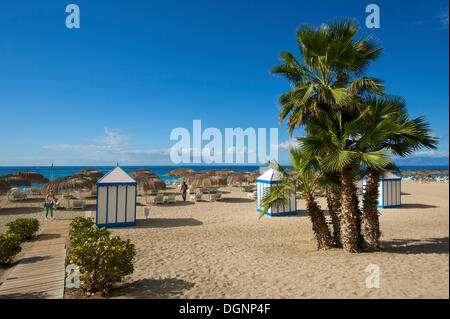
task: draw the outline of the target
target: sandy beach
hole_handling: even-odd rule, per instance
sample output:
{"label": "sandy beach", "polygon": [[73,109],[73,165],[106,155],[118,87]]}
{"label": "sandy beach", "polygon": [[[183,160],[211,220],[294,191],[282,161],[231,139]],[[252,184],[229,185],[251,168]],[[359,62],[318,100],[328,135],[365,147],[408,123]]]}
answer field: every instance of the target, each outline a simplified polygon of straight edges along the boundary
{"label": "sandy beach", "polygon": [[[382,252],[350,254],[337,249],[317,252],[310,221],[305,210],[305,201],[298,199],[298,216],[280,217],[264,217],[258,220],[254,201],[247,198],[247,194],[236,188],[228,187],[220,189],[224,192],[222,202],[181,202],[181,196],[177,196],[177,203],[168,205],[150,205],[150,217],[145,219],[143,205],[137,206],[137,227],[111,229],[112,233],[131,240],[136,246],[135,270],[114,292],[112,298],[449,298],[449,184],[434,182],[420,184],[413,181],[402,181],[402,208],[381,209]],[[4,232],[6,223],[20,217],[35,217],[45,224],[41,197],[35,196],[23,202],[9,203],[2,197],[0,204],[0,232]],[[380,270],[380,288],[366,289],[366,277],[370,274],[364,271],[369,264],[377,264]],[[84,212],[58,210],[55,214],[56,219],[70,219]],[[6,276],[11,268],[0,269],[0,283]],[[95,210],[95,199],[89,199],[87,210]],[[318,198],[322,208],[326,209],[325,198]],[[31,244],[27,243],[17,260],[23,255]],[[138,202],[144,202],[146,198],[138,197]]]}

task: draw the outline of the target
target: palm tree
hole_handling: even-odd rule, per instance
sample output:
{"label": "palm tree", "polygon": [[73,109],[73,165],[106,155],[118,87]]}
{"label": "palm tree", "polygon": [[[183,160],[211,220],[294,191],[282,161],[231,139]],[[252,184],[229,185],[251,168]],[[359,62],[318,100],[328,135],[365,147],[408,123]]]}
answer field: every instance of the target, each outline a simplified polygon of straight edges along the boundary
{"label": "palm tree", "polygon": [[390,163],[389,152],[385,150],[364,150],[360,145],[364,143],[376,143],[387,138],[382,134],[382,128],[387,128],[392,124],[387,120],[381,123],[378,131],[367,130],[363,117],[353,118],[351,114],[339,110],[331,117],[326,111],[319,114],[320,122],[311,125],[310,135],[299,139],[303,144],[305,154],[313,158],[321,158],[320,165],[325,171],[339,172],[340,176],[341,196],[341,217],[340,221],[341,233],[341,241],[344,249],[349,252],[358,252],[360,240],[360,214],[354,179],[360,165],[376,169],[381,169]]}
{"label": "palm tree", "polygon": [[[273,68],[270,73],[283,75],[288,81],[292,88],[289,92],[282,94],[279,100],[281,111],[279,118],[280,122],[289,117],[288,122],[289,133],[291,136],[295,128],[305,125],[308,132],[309,124],[320,120],[318,114],[322,111],[334,111],[340,108],[354,109],[366,93],[383,94],[384,90],[381,80],[371,77],[364,76],[371,62],[379,58],[383,50],[371,36],[355,39],[359,29],[359,24],[354,20],[344,20],[332,21],[318,28],[314,28],[308,25],[303,25],[299,27],[296,34],[299,48],[300,60],[296,59],[293,54],[287,51],[282,53],[280,57],[282,64]],[[341,207],[339,190],[335,188],[328,188],[327,193],[327,200],[329,211],[332,217],[335,241],[339,246],[340,240],[340,225],[339,218]]]}
{"label": "palm tree", "polygon": [[[402,156],[406,156],[410,154],[414,151],[423,148],[435,149],[437,144],[437,139],[430,135],[431,131],[424,117],[420,117],[411,120],[406,111],[405,101],[401,98],[396,96],[389,96],[385,97],[375,96],[367,96],[365,100],[366,107],[361,117],[364,118],[367,127],[367,131],[374,135],[384,135],[385,139],[369,137],[364,141],[360,143],[361,151],[377,151],[385,149],[389,150],[395,155]],[[366,248],[379,250],[379,241],[381,234],[379,223],[379,216],[377,208],[378,190],[378,184],[381,172],[386,168],[380,168],[372,167],[367,170],[362,214],[361,219],[361,231]],[[392,125],[386,126],[382,125],[387,121],[391,121]],[[379,143],[374,143],[377,139]]]}
{"label": "palm tree", "polygon": [[300,55],[300,62],[288,51],[282,53],[280,57],[282,64],[273,68],[270,72],[274,74],[279,74],[285,77],[293,89],[282,95],[279,100],[281,108],[281,112],[279,118],[280,122],[289,117],[288,122],[289,132],[291,136],[294,129],[317,119],[320,110],[335,109],[339,107],[354,107],[355,98],[369,92],[383,94],[382,80],[371,77],[364,77],[370,62],[377,59],[381,54],[383,50],[371,36],[363,37],[357,41],[355,38],[359,30],[359,24],[354,20],[336,20],[316,28],[306,25],[300,26],[296,32]]}
{"label": "palm tree", "polygon": [[268,162],[268,166],[282,173],[283,177],[281,183],[270,188],[267,194],[265,194],[262,200],[262,204],[263,208],[260,217],[262,217],[272,206],[281,204],[285,202],[291,192],[298,190],[304,194],[306,201],[307,210],[311,220],[313,229],[318,245],[318,249],[327,249],[333,247],[333,240],[324,215],[316,201],[314,195],[314,191],[325,186],[327,181],[322,172],[317,169],[317,160],[308,157],[302,152],[300,148],[291,148],[289,152],[292,160],[292,164],[296,173],[294,177],[288,175],[282,167],[277,162]]}

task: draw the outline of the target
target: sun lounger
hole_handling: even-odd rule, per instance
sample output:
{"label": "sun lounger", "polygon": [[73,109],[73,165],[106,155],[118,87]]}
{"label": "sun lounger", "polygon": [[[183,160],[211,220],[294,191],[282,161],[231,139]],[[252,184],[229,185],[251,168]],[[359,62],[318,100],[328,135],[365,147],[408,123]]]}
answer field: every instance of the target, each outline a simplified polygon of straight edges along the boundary
{"label": "sun lounger", "polygon": [[252,199],[256,199],[257,195],[257,192],[255,191],[251,192],[248,193],[248,198]]}
{"label": "sun lounger", "polygon": [[202,199],[202,194],[196,193],[194,195],[193,193],[190,197],[190,199],[196,202]]}
{"label": "sun lounger", "polygon": [[163,194],[159,194],[157,195],[156,195],[153,201],[154,204],[164,204],[164,196]]}
{"label": "sun lounger", "polygon": [[18,189],[13,189],[7,193],[7,199],[12,202],[15,201],[21,201],[27,198],[26,194],[19,191],[21,190]]}
{"label": "sun lounger", "polygon": [[86,204],[85,205],[85,201],[81,200],[72,200],[72,207],[70,208],[75,209],[84,209]]}
{"label": "sun lounger", "polygon": [[176,203],[175,195],[168,195],[166,201],[166,203]]}

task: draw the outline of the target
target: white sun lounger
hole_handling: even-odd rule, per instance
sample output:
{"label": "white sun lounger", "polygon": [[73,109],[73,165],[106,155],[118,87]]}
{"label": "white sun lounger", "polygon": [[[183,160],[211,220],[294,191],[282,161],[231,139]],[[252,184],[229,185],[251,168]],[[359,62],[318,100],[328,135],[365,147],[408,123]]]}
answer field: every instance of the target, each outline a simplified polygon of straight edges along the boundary
{"label": "white sun lounger", "polygon": [[157,195],[156,195],[153,201],[154,204],[164,204],[164,196],[163,194],[159,194]]}
{"label": "white sun lounger", "polygon": [[84,209],[86,204],[85,205],[85,201],[81,200],[73,200],[72,203],[72,207],[70,208],[75,209],[82,209],[82,210]]}
{"label": "white sun lounger", "polygon": [[168,195],[166,201],[166,203],[176,203],[175,195]]}
{"label": "white sun lounger", "polygon": [[190,199],[196,202],[202,199],[202,194],[196,193],[191,195],[190,194]]}

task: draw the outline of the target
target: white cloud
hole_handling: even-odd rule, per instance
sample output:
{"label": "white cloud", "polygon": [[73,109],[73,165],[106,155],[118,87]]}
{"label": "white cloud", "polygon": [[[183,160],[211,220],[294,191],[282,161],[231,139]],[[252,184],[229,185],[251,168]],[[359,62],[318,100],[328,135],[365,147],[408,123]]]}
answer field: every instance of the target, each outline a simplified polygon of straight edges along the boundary
{"label": "white cloud", "polygon": [[410,156],[413,157],[429,157],[433,158],[440,157],[449,157],[449,152],[446,152],[431,150],[427,151],[424,151],[416,152]]}
{"label": "white cloud", "polygon": [[86,159],[101,158],[105,160],[126,160],[133,159],[129,156],[160,155],[167,155],[170,153],[170,149],[136,149],[130,148],[125,135],[121,133],[119,129],[112,129],[104,128],[105,136],[101,138],[95,138],[90,140],[97,144],[62,144],[44,145],[40,148],[64,152],[72,152],[81,153]]}
{"label": "white cloud", "polygon": [[299,142],[295,139],[290,139],[283,142],[278,144],[279,145],[275,145],[275,148],[279,150],[287,150],[291,147],[295,147],[298,146]]}

